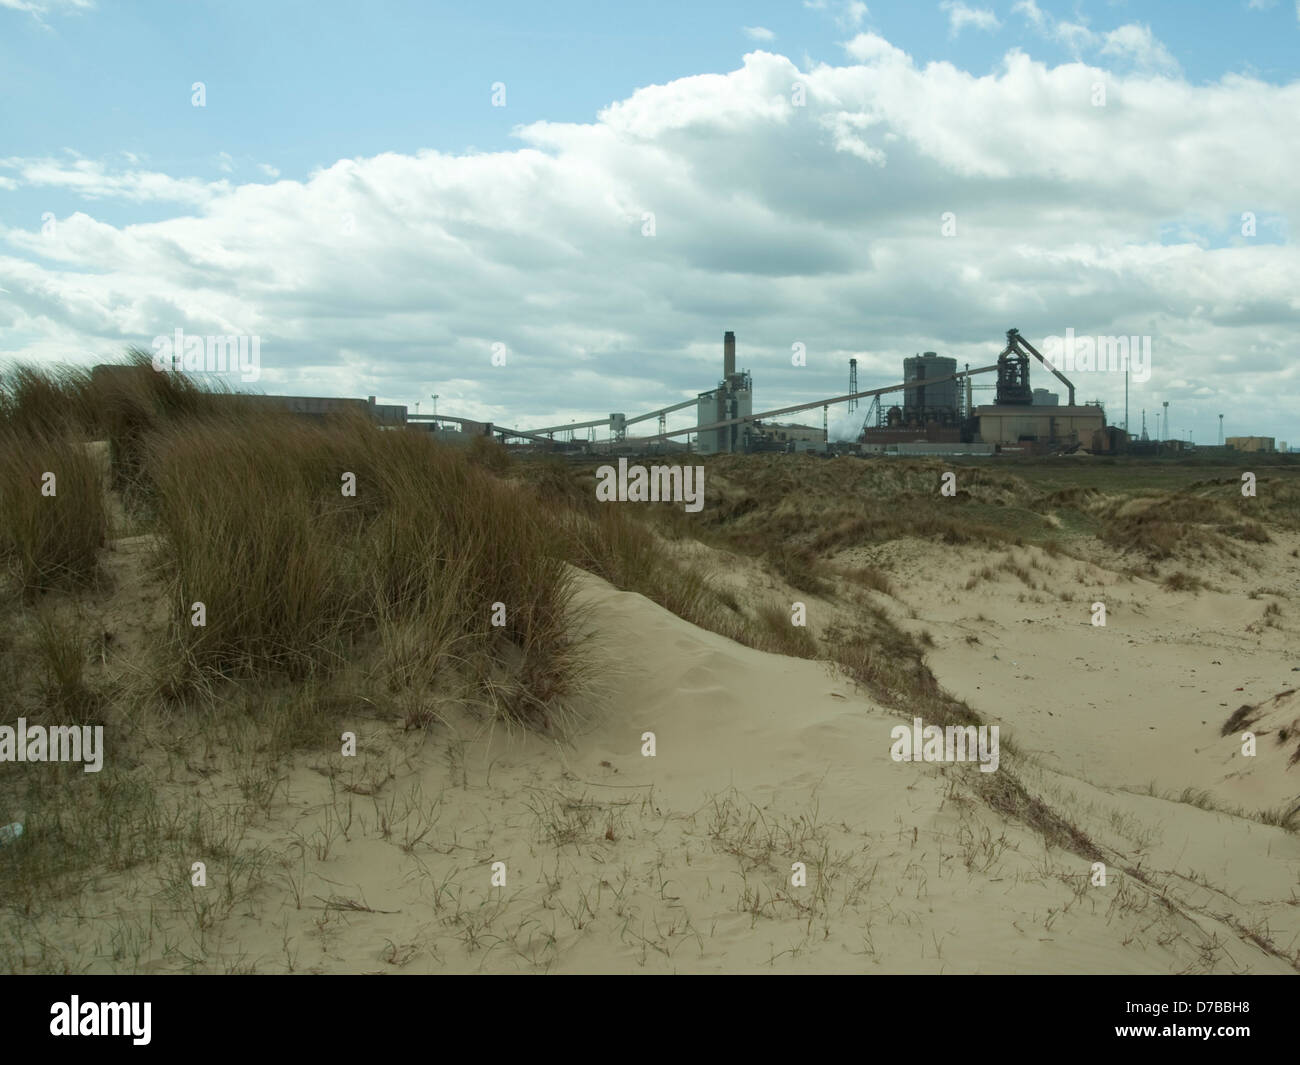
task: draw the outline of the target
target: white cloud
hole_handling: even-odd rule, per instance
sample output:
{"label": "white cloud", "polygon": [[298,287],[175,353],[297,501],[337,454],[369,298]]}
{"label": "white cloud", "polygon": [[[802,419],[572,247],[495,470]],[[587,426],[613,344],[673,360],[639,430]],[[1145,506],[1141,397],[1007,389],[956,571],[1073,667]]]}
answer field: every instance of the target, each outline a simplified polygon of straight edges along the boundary
{"label": "white cloud", "polygon": [[1149,26],[1132,22],[1105,33],[1095,32],[1085,24],[1057,19],[1037,6],[1036,0],[1017,0],[1011,11],[1024,17],[1039,34],[1060,44],[1076,57],[1090,51],[1123,60],[1135,69],[1148,73],[1172,74],[1181,70],[1180,65],[1163,43],[1154,36]]}
{"label": "white cloud", "polygon": [[859,29],[869,14],[868,6],[861,0],[803,0],[803,7],[810,10],[833,12],[834,22],[843,29],[852,30]]}
{"label": "white cloud", "polygon": [[865,33],[858,35],[844,45],[845,49],[852,58],[868,63],[888,61],[895,64],[902,62],[910,64],[911,60],[903,51],[875,33]]}
{"label": "white cloud", "polygon": [[1050,36],[1077,56],[1085,49],[1094,48],[1098,45],[1099,37],[1085,25],[1066,21],[1059,21],[1053,24]]}
{"label": "white cloud", "polygon": [[1012,12],[1021,15],[1026,18],[1038,33],[1060,44],[1077,56],[1086,48],[1096,47],[1100,39],[1084,24],[1057,19],[1037,6],[1036,0],[1018,0],[1012,7]]}
{"label": "white cloud", "polygon": [[256,168],[266,175],[274,179],[280,176],[281,171],[273,165],[265,163],[258,163]]}
{"label": "white cloud", "polygon": [[95,8],[95,0],[0,0],[0,7],[30,14],[40,21],[42,15],[51,14],[77,13]]}
{"label": "white cloud", "polygon": [[1140,69],[1156,72],[1174,72],[1180,69],[1178,62],[1160,41],[1155,39],[1149,27],[1136,24],[1127,24],[1105,34],[1101,51],[1102,55],[1112,55],[1130,58]]}
{"label": "white cloud", "polygon": [[[1128,67],[1146,38],[1121,37],[1124,69],[1077,62],[1052,67],[1016,51],[983,76],[941,61],[921,64],[877,34],[859,33],[846,46],[847,62],[799,68],[787,57],[756,49],[735,70],[645,86],[583,123],[538,122],[518,128],[514,150],[458,155],[429,151],[339,161],[300,180],[206,182],[114,162],[0,158],[0,181],[83,197],[83,209],[60,214],[54,227],[0,228],[0,359],[115,351],[172,330],[260,335],[267,391],[376,396],[404,403],[439,392],[439,411],[523,426],[655,408],[712,386],[720,369],[721,332],[736,329],[741,363],[754,372],[756,410],[842,393],[848,357],[858,357],[862,386],[897,382],[903,356],[930,349],[982,366],[1014,325],[1032,340],[1064,332],[1154,336],[1154,379],[1130,399],[1133,412],[1167,398],[1192,413],[1198,391],[1232,374],[1232,392],[1219,398],[1230,421],[1283,439],[1300,391],[1294,338],[1300,330],[1300,252],[1280,227],[1300,213],[1300,142],[1275,137],[1300,108],[1300,88],[1231,75],[1209,85],[1147,76]],[[105,200],[148,203],[150,221],[119,225],[93,216]],[[1123,384],[1095,374],[1076,382],[1083,394],[1122,403]],[[1121,106],[1091,107],[1091,84],[1101,79]],[[1258,212],[1259,238],[1238,236],[1241,211]],[[788,362],[792,342],[807,344],[810,365],[797,371]],[[492,343],[507,345],[507,369],[490,367]],[[1223,158],[1252,159],[1224,182]],[[806,107],[791,106],[793,81],[807,85]],[[956,214],[957,236],[941,236],[941,214]],[[646,213],[655,215],[655,236],[642,236]]]}
{"label": "white cloud", "polygon": [[850,0],[845,5],[839,20],[844,27],[855,29],[860,27],[869,13],[867,5],[859,0]]}
{"label": "white cloud", "polygon": [[960,0],[944,0],[940,4],[940,9],[948,12],[950,36],[955,37],[968,26],[985,31],[993,31],[1001,26],[992,10],[971,8]]}
{"label": "white cloud", "polygon": [[1037,28],[1042,29],[1046,24],[1046,16],[1038,7],[1035,0],[1018,0],[1012,6],[1011,11],[1024,16]]}
{"label": "white cloud", "polygon": [[31,187],[57,187],[71,190],[89,200],[117,198],[135,202],[159,201],[203,205],[231,191],[231,186],[225,181],[207,183],[191,178],[178,179],[162,173],[139,170],[112,173],[104,163],[77,158],[70,162],[44,158],[12,158],[0,158],[0,171],[15,171],[17,185]]}
{"label": "white cloud", "polygon": [[234,161],[232,156],[224,151],[218,152],[218,168],[225,173],[232,173],[234,169]]}
{"label": "white cloud", "polygon": [[763,41],[774,41],[777,35],[771,30],[761,26],[757,26],[751,27],[747,26],[743,28],[743,32],[752,39]]}

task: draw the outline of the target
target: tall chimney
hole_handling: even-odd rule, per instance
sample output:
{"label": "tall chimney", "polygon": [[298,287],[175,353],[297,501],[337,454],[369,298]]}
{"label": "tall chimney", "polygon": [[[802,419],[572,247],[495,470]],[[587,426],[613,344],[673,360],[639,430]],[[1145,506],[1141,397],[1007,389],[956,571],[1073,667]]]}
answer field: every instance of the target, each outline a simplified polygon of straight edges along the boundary
{"label": "tall chimney", "polygon": [[731,377],[735,372],[735,335],[733,331],[727,331],[724,335],[724,380]]}

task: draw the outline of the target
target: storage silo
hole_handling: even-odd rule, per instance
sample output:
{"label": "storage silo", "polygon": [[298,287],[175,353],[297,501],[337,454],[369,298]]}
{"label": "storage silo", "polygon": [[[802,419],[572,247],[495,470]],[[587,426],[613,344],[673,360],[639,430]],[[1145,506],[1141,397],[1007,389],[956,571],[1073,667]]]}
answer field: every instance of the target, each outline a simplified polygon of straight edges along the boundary
{"label": "storage silo", "polygon": [[[722,408],[719,391],[715,390],[698,394],[697,401],[697,426],[703,426],[722,420]],[[696,450],[702,454],[716,454],[719,449],[718,442],[720,430],[700,430],[697,435]]]}
{"label": "storage silo", "polygon": [[905,389],[904,396],[903,415],[906,422],[922,423],[934,419],[951,421],[956,419],[958,407],[958,382],[954,376],[957,372],[956,358],[938,356],[934,351],[904,359],[904,382],[909,385],[914,382],[944,377],[949,379],[933,385]]}

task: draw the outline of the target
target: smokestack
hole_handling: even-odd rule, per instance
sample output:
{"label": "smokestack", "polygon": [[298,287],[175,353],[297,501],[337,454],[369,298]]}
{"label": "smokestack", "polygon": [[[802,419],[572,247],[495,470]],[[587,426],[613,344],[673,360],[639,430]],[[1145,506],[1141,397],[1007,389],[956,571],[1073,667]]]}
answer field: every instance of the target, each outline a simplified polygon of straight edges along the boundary
{"label": "smokestack", "polygon": [[735,374],[735,334],[731,330],[724,333],[724,380]]}

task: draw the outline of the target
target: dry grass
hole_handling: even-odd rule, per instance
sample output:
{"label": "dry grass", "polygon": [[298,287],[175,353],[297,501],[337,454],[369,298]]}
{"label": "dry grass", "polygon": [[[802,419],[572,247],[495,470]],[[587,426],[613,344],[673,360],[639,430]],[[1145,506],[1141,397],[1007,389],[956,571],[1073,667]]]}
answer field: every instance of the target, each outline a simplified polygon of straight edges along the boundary
{"label": "dry grass", "polygon": [[108,535],[108,520],[99,469],[83,444],[75,440],[46,434],[29,435],[0,422],[0,560],[14,589],[29,601],[52,588],[86,588],[94,583],[98,574],[99,553]]}
{"label": "dry grass", "polygon": [[[493,445],[463,451],[439,445],[425,434],[382,432],[359,420],[314,424],[203,391],[182,376],[155,374],[136,352],[124,366],[94,375],[17,369],[0,380],[0,554],[12,593],[0,599],[0,681],[13,714],[35,722],[105,723],[110,756],[97,774],[78,765],[40,764],[0,780],[0,815],[22,811],[26,830],[20,843],[0,849],[0,898],[8,915],[29,919],[58,899],[76,897],[104,873],[153,866],[163,879],[162,905],[185,916],[198,956],[217,922],[255,894],[269,856],[247,842],[246,833],[282,797],[283,763],[295,750],[339,743],[337,721],[404,713],[422,727],[437,724],[436,699],[454,700],[486,721],[523,725],[563,736],[586,673],[565,532],[540,516],[531,495],[497,476],[505,454]],[[127,610],[140,624],[153,625],[134,590],[99,580],[112,506],[131,514],[152,543],[156,574],[135,577],[166,589],[167,615],[163,628],[147,627],[140,649],[121,659],[100,615]],[[1,965],[14,971],[71,971],[79,964],[48,942],[0,941]],[[198,853],[222,868],[222,892],[196,895],[178,875]],[[132,928],[113,956],[156,954],[151,929]],[[241,798],[232,804],[211,788],[177,786],[181,779],[227,779]],[[110,484],[86,442],[102,434],[109,439]],[[56,494],[40,496],[41,472],[56,472]],[[382,788],[391,770],[368,782],[369,794]],[[345,494],[343,474],[355,474],[356,494]],[[195,603],[203,603],[203,625],[193,625]]]}
{"label": "dry grass", "polygon": [[895,593],[893,583],[885,572],[875,566],[856,566],[844,572],[843,576],[852,583],[861,587],[893,597]]}
{"label": "dry grass", "polygon": [[1171,591],[1196,591],[1206,586],[1204,580],[1198,577],[1179,570],[1166,575],[1163,580],[1163,584]]}
{"label": "dry grass", "polygon": [[[359,639],[377,632],[386,637],[413,626],[423,634],[420,653],[398,652],[388,683],[398,688],[432,684],[446,670],[474,677],[478,695],[511,720],[550,726],[568,693],[578,663],[570,635],[572,583],[555,529],[531,516],[526,499],[464,454],[420,434],[381,432],[360,419],[311,426],[286,415],[247,415],[181,424],[150,439],[146,465],[155,486],[162,568],[171,577],[172,639],[193,678],[281,671],[296,680],[341,668]],[[195,603],[204,604],[206,624],[193,625]],[[220,466],[204,461],[211,453],[224,456]]]}

